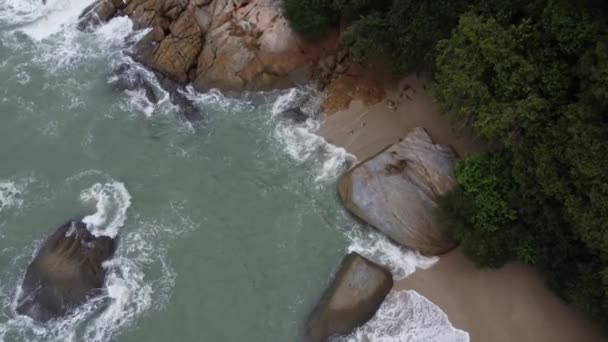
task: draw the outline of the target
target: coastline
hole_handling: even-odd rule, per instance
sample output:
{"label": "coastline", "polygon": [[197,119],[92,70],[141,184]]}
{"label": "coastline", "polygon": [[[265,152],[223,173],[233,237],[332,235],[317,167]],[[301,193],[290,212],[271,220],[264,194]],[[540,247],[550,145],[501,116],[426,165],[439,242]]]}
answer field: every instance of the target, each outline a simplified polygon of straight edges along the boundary
{"label": "coastline", "polygon": [[496,270],[478,269],[458,248],[440,257],[439,261],[429,269],[419,270],[394,285],[396,290],[414,290],[441,308],[448,316],[454,327],[467,331],[472,341],[494,341],[498,342],[521,341],[536,341],[567,342],[576,341],[597,342],[606,341],[606,336],[575,308],[564,303],[546,287],[539,275],[531,268],[519,263],[512,263]]}
{"label": "coastline", "polygon": [[[607,337],[575,308],[566,304],[548,289],[534,269],[516,262],[497,270],[479,270],[457,249],[439,257],[436,264],[425,270],[418,270],[406,278],[395,283],[394,290],[413,290],[428,299],[445,312],[454,327],[468,332],[472,341],[590,341],[605,341]],[[415,127],[424,127],[436,144],[450,145],[459,157],[485,150],[485,144],[468,132],[454,133],[450,122],[439,112],[427,90],[425,78],[412,75],[406,78],[391,89],[387,89],[382,101],[370,104],[354,97],[347,107],[325,115],[319,133],[327,142],[343,148],[357,157],[358,161],[365,161],[392,144],[396,143]]]}

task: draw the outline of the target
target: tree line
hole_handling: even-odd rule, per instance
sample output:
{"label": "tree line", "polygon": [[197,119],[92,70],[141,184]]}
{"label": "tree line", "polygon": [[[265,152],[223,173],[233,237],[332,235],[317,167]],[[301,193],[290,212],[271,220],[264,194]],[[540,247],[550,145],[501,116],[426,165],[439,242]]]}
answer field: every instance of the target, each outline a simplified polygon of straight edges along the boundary
{"label": "tree line", "polygon": [[434,96],[442,110],[456,123],[465,123],[495,147],[490,153],[471,156],[459,162],[454,172],[459,185],[441,200],[438,219],[459,242],[464,253],[478,265],[484,267],[499,267],[510,261],[517,260],[533,266],[542,273],[550,286],[565,300],[576,305],[604,326],[608,327],[608,6],[604,1],[544,0],[285,0],[285,13],[293,28],[312,39],[340,23],[348,25],[341,38],[355,59],[364,60],[379,54],[389,56],[395,70],[404,74],[415,71],[425,71],[432,75]]}

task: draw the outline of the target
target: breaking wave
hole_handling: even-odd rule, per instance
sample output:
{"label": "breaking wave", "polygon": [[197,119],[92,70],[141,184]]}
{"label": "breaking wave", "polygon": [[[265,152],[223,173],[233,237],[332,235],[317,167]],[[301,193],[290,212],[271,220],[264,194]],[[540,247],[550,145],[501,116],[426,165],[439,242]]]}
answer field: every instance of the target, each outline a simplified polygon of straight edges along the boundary
{"label": "breaking wave", "polygon": [[393,291],[387,297],[372,319],[349,336],[334,340],[337,342],[365,342],[369,341],[380,342],[469,342],[469,334],[453,327],[449,321],[447,315],[426,298],[413,291]]}
{"label": "breaking wave", "polygon": [[119,182],[113,182],[104,184],[97,183],[90,188],[83,191],[80,196],[81,201],[85,203],[95,202],[97,211],[93,214],[85,217],[83,221],[94,236],[106,235],[113,238],[117,236],[120,228],[124,225],[127,217],[127,211],[131,204],[131,197],[123,183]]}
{"label": "breaking wave", "polygon": [[[315,182],[328,182],[333,181],[346,169],[356,161],[356,157],[342,148],[330,144],[317,134],[321,124],[316,114],[319,110],[318,102],[319,96],[309,89],[298,89],[294,88],[278,96],[272,106],[271,117],[278,121],[273,132],[275,138],[283,147],[284,152],[293,160],[299,163],[309,162],[319,165],[315,178]],[[303,122],[298,123],[278,118],[280,114],[292,108],[299,108],[310,117]]]}

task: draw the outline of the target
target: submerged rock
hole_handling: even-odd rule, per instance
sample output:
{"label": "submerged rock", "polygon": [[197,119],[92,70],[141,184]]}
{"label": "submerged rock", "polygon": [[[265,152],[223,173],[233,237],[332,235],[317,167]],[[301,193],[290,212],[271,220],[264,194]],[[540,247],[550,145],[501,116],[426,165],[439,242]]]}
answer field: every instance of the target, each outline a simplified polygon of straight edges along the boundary
{"label": "submerged rock", "polygon": [[356,328],[362,325],[372,318],[393,286],[392,274],[387,270],[355,253],[351,253],[343,259],[335,276],[320,301],[311,314],[307,322],[305,342],[326,342],[330,337],[349,334]]}
{"label": "submerged rock", "polygon": [[347,209],[354,214],[402,245],[418,250],[427,255],[436,255],[444,253],[454,247],[454,243],[449,239],[435,222],[434,215],[438,197],[451,189],[455,183],[452,173],[455,160],[455,156],[450,148],[434,144],[426,131],[421,128],[415,128],[405,139],[357,166],[339,180],[339,193]]}
{"label": "submerged rock", "polygon": [[146,97],[150,103],[156,104],[158,101],[158,97],[155,90],[155,86],[143,75],[132,68],[130,64],[122,63],[114,69],[114,79],[110,82],[110,86],[114,91],[119,92],[130,90],[134,90],[143,89]]}
{"label": "submerged rock", "polygon": [[171,103],[178,107],[178,113],[181,118],[193,124],[199,124],[204,120],[205,114],[196,104],[185,95],[183,90],[180,85],[158,72],[153,75],[161,86],[156,86],[149,78],[131,65],[123,62],[114,69],[114,76],[110,83],[110,87],[116,92],[120,92],[128,90],[143,90],[148,101],[153,104],[157,104],[162,96],[162,94],[158,94],[161,88],[169,93],[169,99]]}
{"label": "submerged rock", "polygon": [[37,252],[36,256],[27,269],[22,286],[22,292],[18,301],[17,312],[42,322],[68,314],[91,298],[99,294],[104,285],[106,271],[101,263],[113,257],[116,247],[116,240],[106,236],[95,237],[88,230],[82,221],[70,221],[57,229],[42,245]]}
{"label": "submerged rock", "polygon": [[285,110],[279,115],[286,120],[290,120],[296,123],[302,123],[307,121],[310,117],[310,116],[301,109],[297,107],[296,107]]}

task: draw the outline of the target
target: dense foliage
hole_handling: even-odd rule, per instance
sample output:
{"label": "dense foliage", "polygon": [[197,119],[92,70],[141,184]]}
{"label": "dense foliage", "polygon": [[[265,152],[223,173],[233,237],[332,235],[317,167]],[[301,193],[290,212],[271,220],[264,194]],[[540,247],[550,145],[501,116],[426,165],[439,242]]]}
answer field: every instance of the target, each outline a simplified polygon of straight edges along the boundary
{"label": "dense foliage", "polygon": [[399,70],[406,72],[422,69],[433,71],[435,96],[443,110],[456,121],[469,123],[478,134],[497,146],[491,153],[470,157],[460,162],[455,173],[459,186],[441,200],[440,219],[461,244],[463,251],[480,266],[498,267],[511,260],[519,260],[536,267],[559,294],[608,326],[608,23],[608,5],[603,1],[547,0],[517,1],[495,0],[397,0],[376,2],[369,0],[285,0],[287,14],[295,28],[311,35],[317,34],[342,20],[351,23],[343,38],[355,57],[363,59],[379,52],[390,56]]}
{"label": "dense foliage", "polygon": [[[462,243],[467,254],[480,265],[497,266],[514,258],[535,266],[545,274],[550,284],[566,299],[573,302],[598,319],[608,325],[608,113],[607,109],[608,73],[607,44],[605,23],[600,14],[568,1],[539,1],[512,13],[517,15],[494,17],[486,14],[470,12],[462,15],[459,24],[450,37],[437,43],[435,94],[444,110],[456,119],[468,121],[482,137],[501,143],[502,152],[468,158],[457,167],[456,177],[461,187],[446,198],[442,217],[452,232]],[[460,202],[459,206],[470,206],[470,215],[464,218],[450,202]],[[503,167],[493,167],[497,163],[502,163]]]}

